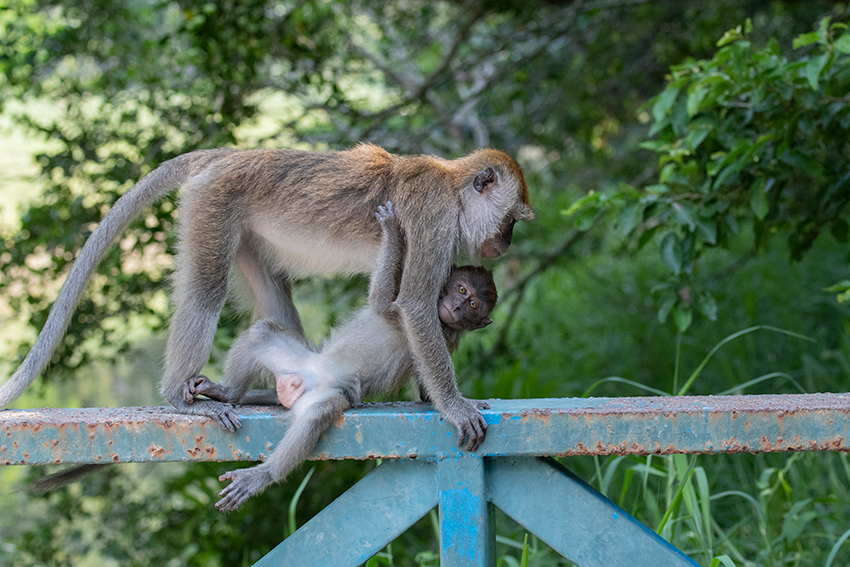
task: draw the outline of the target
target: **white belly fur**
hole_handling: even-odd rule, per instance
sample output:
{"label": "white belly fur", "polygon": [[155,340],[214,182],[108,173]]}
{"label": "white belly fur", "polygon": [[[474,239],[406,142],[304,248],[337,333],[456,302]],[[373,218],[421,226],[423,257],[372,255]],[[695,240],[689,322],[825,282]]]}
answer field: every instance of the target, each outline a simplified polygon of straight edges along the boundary
{"label": "white belly fur", "polygon": [[295,278],[316,275],[328,275],[333,274],[346,275],[371,272],[375,268],[379,249],[379,245],[352,238],[348,239],[335,238],[329,233],[315,227],[307,234],[301,230],[284,228],[261,221],[253,224],[255,233],[263,239],[267,247],[265,253],[273,257],[265,259],[274,262]]}

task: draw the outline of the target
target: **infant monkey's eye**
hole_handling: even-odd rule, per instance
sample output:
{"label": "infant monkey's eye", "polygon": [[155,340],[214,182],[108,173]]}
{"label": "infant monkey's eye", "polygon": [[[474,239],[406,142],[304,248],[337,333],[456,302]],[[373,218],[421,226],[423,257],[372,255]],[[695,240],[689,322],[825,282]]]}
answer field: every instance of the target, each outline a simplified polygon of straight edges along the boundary
{"label": "infant monkey's eye", "polygon": [[466,294],[467,291],[464,285],[463,284],[459,284],[457,290],[458,288],[459,293],[464,294]]}
{"label": "infant monkey's eye", "polygon": [[476,300],[472,299],[473,300],[470,300],[469,304],[472,309],[477,309],[478,305]]}

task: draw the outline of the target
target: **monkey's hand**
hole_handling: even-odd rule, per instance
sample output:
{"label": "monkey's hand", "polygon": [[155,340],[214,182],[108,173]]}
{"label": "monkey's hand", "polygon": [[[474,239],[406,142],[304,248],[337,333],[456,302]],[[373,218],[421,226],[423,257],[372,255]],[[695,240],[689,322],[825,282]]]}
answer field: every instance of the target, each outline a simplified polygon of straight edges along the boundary
{"label": "monkey's hand", "polygon": [[387,201],[384,205],[379,206],[377,211],[375,215],[378,221],[382,224],[386,223],[390,219],[394,218],[395,214],[394,207],[391,201]]}
{"label": "monkey's hand", "polygon": [[222,482],[229,480],[233,481],[218,494],[221,498],[215,505],[218,510],[224,512],[235,510],[248,498],[263,491],[274,480],[262,464],[254,467],[236,470],[225,473],[218,478]]}
{"label": "monkey's hand", "polygon": [[468,437],[468,441],[465,447],[467,451],[475,451],[485,439],[487,425],[478,407],[481,402],[470,400],[460,396],[450,401],[440,412],[458,428],[458,446],[463,445],[464,439]]}

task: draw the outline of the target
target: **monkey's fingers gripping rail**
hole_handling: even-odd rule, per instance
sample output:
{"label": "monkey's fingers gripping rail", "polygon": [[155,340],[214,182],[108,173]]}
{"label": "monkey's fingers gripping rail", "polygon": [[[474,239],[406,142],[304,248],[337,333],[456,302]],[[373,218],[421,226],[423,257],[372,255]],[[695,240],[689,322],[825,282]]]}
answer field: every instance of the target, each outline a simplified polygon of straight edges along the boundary
{"label": "monkey's fingers gripping rail", "polygon": [[[545,456],[849,450],[850,394],[813,394],[809,395],[583,399],[494,400],[483,413],[489,426],[485,443],[474,454],[457,449],[455,427],[441,421],[431,405],[406,403],[364,405],[348,411],[319,442],[314,459],[388,459],[259,561],[256,565],[308,565],[360,565],[435,507],[439,508],[442,567],[494,565],[493,505],[499,508],[570,560],[582,567],[693,566],[694,562],[599,493]],[[243,429],[230,434],[208,419],[177,414],[167,407],[0,410],[0,464],[35,464],[174,461],[251,461],[269,454],[286,429],[285,410],[270,408],[243,408]]]}

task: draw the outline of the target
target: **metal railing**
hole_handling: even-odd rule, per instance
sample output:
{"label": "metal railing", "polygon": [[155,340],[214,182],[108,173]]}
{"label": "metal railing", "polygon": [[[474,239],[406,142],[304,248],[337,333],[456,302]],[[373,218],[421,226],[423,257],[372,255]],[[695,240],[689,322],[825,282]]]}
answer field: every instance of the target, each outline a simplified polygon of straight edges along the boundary
{"label": "metal railing", "polygon": [[[495,400],[483,412],[488,425],[486,442],[473,454],[457,448],[455,427],[442,421],[431,405],[414,403],[365,404],[350,410],[318,443],[313,459],[388,459],[255,564],[258,566],[289,565],[296,557],[298,566],[361,565],[436,506],[439,510],[442,567],[494,565],[493,506],[497,507],[568,559],[582,567],[692,566],[696,563],[567,470],[546,456],[805,451],[850,451],[850,394]],[[169,407],[0,410],[0,463],[7,465],[75,463],[260,460],[271,451],[286,429],[284,409],[242,407],[243,427],[235,433],[226,432],[209,419],[177,414]],[[323,554],[313,552],[320,544]]]}

